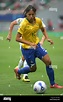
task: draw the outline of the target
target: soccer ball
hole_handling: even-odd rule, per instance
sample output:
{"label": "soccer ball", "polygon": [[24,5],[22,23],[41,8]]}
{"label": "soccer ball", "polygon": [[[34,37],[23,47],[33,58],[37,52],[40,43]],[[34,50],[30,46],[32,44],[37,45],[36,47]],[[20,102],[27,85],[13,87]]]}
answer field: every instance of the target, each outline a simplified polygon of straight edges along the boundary
{"label": "soccer ball", "polygon": [[46,91],[47,87],[44,81],[36,81],[33,86],[33,90],[37,93],[40,94],[44,93]]}

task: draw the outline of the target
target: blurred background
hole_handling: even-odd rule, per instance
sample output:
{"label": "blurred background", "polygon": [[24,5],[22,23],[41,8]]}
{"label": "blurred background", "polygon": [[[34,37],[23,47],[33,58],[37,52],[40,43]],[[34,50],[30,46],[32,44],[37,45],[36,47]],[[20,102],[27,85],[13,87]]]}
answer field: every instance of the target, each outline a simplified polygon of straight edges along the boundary
{"label": "blurred background", "polygon": [[[16,18],[23,17],[23,13],[22,15],[24,9],[30,4],[32,4],[35,8],[36,6],[37,12],[36,16],[40,17],[43,21],[45,24],[47,28],[47,30],[63,30],[63,0],[0,0],[0,31],[4,30],[8,30],[9,26],[11,21],[15,20]],[[16,26],[15,29],[17,29]]]}

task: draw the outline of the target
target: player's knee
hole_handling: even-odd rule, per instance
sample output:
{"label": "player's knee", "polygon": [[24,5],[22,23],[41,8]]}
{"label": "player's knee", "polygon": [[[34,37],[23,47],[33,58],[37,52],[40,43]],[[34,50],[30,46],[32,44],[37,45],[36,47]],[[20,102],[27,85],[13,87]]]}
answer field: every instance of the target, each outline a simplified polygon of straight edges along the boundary
{"label": "player's knee", "polygon": [[51,65],[51,60],[47,60],[46,63],[47,66]]}

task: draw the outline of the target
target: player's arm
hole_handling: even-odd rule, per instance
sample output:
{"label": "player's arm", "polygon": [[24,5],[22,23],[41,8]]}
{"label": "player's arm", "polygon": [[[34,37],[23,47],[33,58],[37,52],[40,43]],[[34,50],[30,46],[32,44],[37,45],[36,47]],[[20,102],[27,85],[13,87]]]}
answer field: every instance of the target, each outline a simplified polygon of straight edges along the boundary
{"label": "player's arm", "polygon": [[44,45],[43,44],[45,40],[45,37],[44,34],[40,42],[40,45]]}
{"label": "player's arm", "polygon": [[30,42],[24,39],[23,40],[22,34],[18,32],[16,36],[16,41],[22,43],[26,44],[34,48],[38,47],[37,46],[37,44]]}
{"label": "player's arm", "polygon": [[[44,45],[43,44],[45,40],[46,39],[44,35],[43,36],[40,42],[40,45]],[[43,25],[42,31],[43,33],[43,28],[46,28],[45,24],[44,24],[42,20],[42,27]]]}
{"label": "player's arm", "polygon": [[45,27],[42,27],[41,30],[43,34],[44,35],[42,39],[44,40],[42,41],[48,40],[46,41],[50,42],[50,44],[53,44],[53,41],[50,39],[49,38]]}
{"label": "player's arm", "polygon": [[6,39],[10,41],[12,37],[12,32],[15,25],[17,25],[17,21],[15,20],[10,23],[9,32]]}

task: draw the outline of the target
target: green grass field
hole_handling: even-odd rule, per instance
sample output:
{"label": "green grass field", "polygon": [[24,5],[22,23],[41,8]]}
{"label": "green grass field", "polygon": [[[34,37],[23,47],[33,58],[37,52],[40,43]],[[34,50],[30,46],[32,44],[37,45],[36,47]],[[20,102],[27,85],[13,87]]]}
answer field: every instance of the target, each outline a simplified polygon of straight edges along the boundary
{"label": "green grass field", "polygon": [[[63,93],[63,89],[51,89],[50,86],[49,80],[47,74],[46,76],[46,71],[44,63],[42,62],[38,59],[37,60],[37,71],[33,73],[29,73],[30,82],[24,82],[21,80],[16,79],[15,76],[14,69],[17,65],[20,59],[21,55],[21,53],[19,47],[19,42],[18,44],[15,40],[16,32],[13,31],[13,34],[11,42],[7,41],[6,39],[8,32],[6,31],[1,31],[0,34],[0,95],[36,95],[36,96],[41,94],[36,94],[33,89],[33,87],[34,83],[38,80],[42,80],[46,83],[47,87],[47,89],[45,93],[42,95],[62,95]],[[48,32],[49,37],[54,41],[54,45],[50,45],[49,43],[45,41],[43,47],[48,50],[48,52],[52,61],[52,64],[54,68],[55,74],[55,80],[58,84],[63,85],[63,39],[62,35],[63,37],[63,32]],[[38,36],[41,38],[41,34],[40,32]]]}

